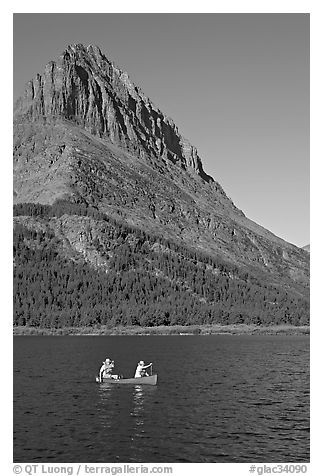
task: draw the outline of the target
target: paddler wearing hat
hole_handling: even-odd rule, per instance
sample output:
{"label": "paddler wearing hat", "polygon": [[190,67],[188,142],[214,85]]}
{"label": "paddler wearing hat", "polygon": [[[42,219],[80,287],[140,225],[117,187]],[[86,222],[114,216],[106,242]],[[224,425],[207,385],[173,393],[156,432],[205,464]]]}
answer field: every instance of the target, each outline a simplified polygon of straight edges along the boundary
{"label": "paddler wearing hat", "polygon": [[142,359],[137,365],[136,371],[134,377],[137,378],[145,376],[148,376],[148,374],[145,369],[151,367],[152,365],[152,363],[145,365],[145,363]]}
{"label": "paddler wearing hat", "polygon": [[112,371],[114,367],[114,361],[109,359],[110,358],[106,358],[103,362],[99,372],[99,377],[101,382],[102,380],[102,378],[112,378]]}

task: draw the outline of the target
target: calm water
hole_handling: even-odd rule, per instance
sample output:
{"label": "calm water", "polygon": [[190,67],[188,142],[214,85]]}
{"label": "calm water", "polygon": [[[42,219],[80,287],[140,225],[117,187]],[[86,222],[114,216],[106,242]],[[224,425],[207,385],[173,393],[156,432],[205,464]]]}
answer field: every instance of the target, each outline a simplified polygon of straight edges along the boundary
{"label": "calm water", "polygon": [[[284,462],[309,462],[309,336],[214,336],[124,336],[106,337],[92,336],[14,337],[14,462],[20,462]],[[138,360],[153,361],[159,380],[157,387],[97,384],[94,378],[104,357],[114,358],[118,371],[127,376],[133,376]]]}

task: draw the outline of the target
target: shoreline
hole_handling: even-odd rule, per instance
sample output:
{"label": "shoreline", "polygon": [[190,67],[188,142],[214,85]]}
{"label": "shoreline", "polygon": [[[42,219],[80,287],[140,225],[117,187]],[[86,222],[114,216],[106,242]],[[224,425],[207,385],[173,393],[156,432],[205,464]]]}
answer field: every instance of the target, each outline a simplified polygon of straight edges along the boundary
{"label": "shoreline", "polygon": [[123,335],[127,336],[150,335],[180,335],[184,336],[191,335],[310,335],[310,326],[275,325],[269,326],[262,326],[238,324],[229,325],[211,324],[210,325],[170,326],[142,327],[138,326],[110,327],[106,326],[84,327],[79,328],[75,327],[59,328],[37,328],[21,326],[17,326],[13,328],[13,336],[21,335],[28,336],[36,335],[41,336],[47,336],[51,335],[56,336],[70,335],[79,336],[119,336]]}

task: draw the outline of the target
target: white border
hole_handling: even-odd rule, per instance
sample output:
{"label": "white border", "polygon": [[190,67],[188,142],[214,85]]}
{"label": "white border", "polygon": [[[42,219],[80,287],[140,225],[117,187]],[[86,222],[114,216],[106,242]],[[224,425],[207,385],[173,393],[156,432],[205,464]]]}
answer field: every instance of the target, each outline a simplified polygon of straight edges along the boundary
{"label": "white border", "polygon": [[[12,127],[11,123],[12,103],[12,13],[78,13],[125,12],[129,13],[164,12],[264,13],[297,12],[311,14],[311,264],[311,429],[311,461],[307,475],[320,474],[319,468],[321,460],[321,434],[322,408],[320,363],[322,359],[321,349],[322,321],[320,306],[322,263],[321,249],[322,233],[321,183],[323,179],[321,172],[322,152],[321,138],[322,134],[322,86],[323,82],[321,66],[322,58],[322,10],[318,2],[310,1],[277,1],[265,2],[247,1],[243,2],[233,1],[217,2],[199,1],[197,5],[174,1],[154,2],[143,1],[139,3],[126,1],[114,5],[110,2],[98,1],[91,5],[95,10],[89,8],[89,2],[69,2],[60,0],[53,3],[34,1],[15,1],[1,7],[1,37],[2,52],[1,93],[2,97],[1,118],[2,145],[1,204],[1,265],[2,314],[1,351],[3,391],[1,397],[3,415],[1,429],[3,433],[0,446],[1,460],[4,464],[3,474],[12,474],[12,368],[10,364],[12,353],[12,262],[11,258],[12,202],[7,198],[12,196],[11,148]],[[175,464],[173,474],[193,474],[201,470],[203,474],[236,475],[249,474],[249,464]]]}

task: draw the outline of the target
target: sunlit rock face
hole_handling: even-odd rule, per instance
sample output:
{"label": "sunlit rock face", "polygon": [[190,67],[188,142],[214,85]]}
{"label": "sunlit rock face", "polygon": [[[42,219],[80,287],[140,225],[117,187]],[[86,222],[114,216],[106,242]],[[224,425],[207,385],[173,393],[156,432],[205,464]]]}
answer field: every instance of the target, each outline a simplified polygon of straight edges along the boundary
{"label": "sunlit rock face", "polygon": [[108,139],[115,144],[142,156],[146,155],[178,163],[182,168],[191,168],[206,181],[212,181],[211,177],[204,173],[196,148],[180,135],[177,128],[171,119],[166,117],[130,80],[128,74],[123,72],[104,56],[98,47],[92,46],[74,45],[67,48],[57,61],[48,63],[43,74],[37,76],[28,83],[24,96],[16,103],[16,112],[29,116],[32,120],[41,117],[60,116],[74,121],[92,134]]}
{"label": "sunlit rock face", "polygon": [[180,133],[175,123],[157,108],[130,79],[127,73],[122,71],[95,46],[72,45],[68,47],[58,59],[49,63],[42,74],[38,74],[27,85],[24,93],[14,105],[14,203],[30,202],[50,204],[62,198],[92,206],[112,217],[208,254],[217,255],[250,271],[257,270],[267,275],[268,279],[284,282],[301,294],[309,287],[309,254],[277,237],[267,230],[245,217],[244,213],[236,207],[217,181],[205,173],[197,150]]}

